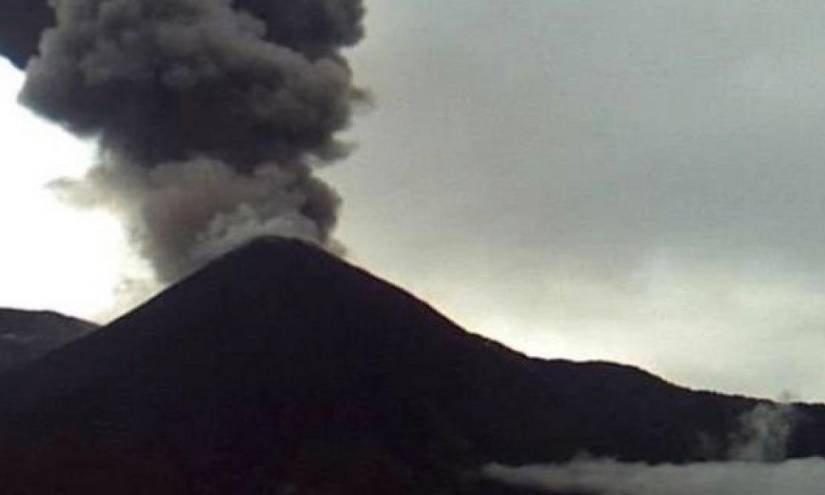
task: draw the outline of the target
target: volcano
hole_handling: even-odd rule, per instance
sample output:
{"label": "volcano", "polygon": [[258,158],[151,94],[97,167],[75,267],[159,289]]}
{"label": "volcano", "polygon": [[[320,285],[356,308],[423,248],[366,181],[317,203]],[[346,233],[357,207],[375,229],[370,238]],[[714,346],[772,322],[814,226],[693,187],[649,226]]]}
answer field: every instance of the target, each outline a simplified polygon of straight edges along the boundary
{"label": "volcano", "polygon": [[[0,475],[6,493],[206,493],[260,494],[513,493],[510,488],[491,487],[472,474],[485,462],[522,463],[565,461],[582,452],[630,460],[682,462],[717,455],[697,448],[699,436],[716,440],[721,454],[738,417],[758,401],[685,389],[632,367],[603,363],[577,363],[534,359],[464,330],[415,297],[315,247],[298,241],[271,238],[258,240],[227,255],[113,323],[0,378]],[[791,441],[791,455],[825,454],[825,412],[821,406],[799,406],[805,416]]]}

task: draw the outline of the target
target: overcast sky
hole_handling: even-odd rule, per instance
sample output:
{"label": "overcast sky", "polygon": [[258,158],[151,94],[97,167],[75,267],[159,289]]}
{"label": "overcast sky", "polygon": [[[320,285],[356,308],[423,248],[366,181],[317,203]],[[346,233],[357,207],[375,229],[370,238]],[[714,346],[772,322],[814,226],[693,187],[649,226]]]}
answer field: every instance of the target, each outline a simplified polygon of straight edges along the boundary
{"label": "overcast sky", "polygon": [[351,136],[361,144],[353,159],[327,174],[347,199],[341,234],[359,261],[424,296],[468,328],[502,339],[531,354],[620,360],[645,366],[683,384],[775,396],[785,389],[803,398],[825,400],[821,351],[825,346],[825,230],[821,227],[825,212],[825,4],[812,1],[498,1],[372,0],[367,41],[355,52],[356,74],[376,95],[375,109],[360,118]]}
{"label": "overcast sky", "polygon": [[[467,328],[501,340],[531,355],[616,360],[641,366],[683,385],[771,397],[787,390],[800,399],[825,401],[822,350],[825,346],[825,196],[822,185],[825,174],[825,5],[815,1],[741,0],[640,1],[480,0],[369,0],[368,38],[351,53],[358,80],[375,94],[375,106],[362,112],[348,138],[360,144],[354,156],[322,174],[341,190],[345,203],[339,236],[348,246],[353,260],[419,295]],[[124,262],[121,239],[104,217],[60,217],[46,192],[28,193],[32,222],[4,220],[3,282],[0,305],[51,306],[85,316],[96,315],[113,283],[112,267]],[[6,66],[0,73],[2,125],[20,134],[14,146],[4,144],[2,160],[25,160],[47,168],[25,180],[33,192],[49,177],[78,171],[88,149],[50,130],[54,145],[17,142],[36,133],[18,128],[30,118],[13,107],[14,73]],[[31,271],[61,273],[57,266],[21,253],[33,238],[75,245],[72,267],[95,261],[97,278],[84,284],[99,291],[68,302],[67,282],[54,282],[51,292],[8,290],[17,278],[31,280]],[[24,188],[8,168],[0,168],[0,206],[11,219]],[[81,224],[99,233],[93,243],[60,230]],[[76,283],[79,271],[59,277]]]}

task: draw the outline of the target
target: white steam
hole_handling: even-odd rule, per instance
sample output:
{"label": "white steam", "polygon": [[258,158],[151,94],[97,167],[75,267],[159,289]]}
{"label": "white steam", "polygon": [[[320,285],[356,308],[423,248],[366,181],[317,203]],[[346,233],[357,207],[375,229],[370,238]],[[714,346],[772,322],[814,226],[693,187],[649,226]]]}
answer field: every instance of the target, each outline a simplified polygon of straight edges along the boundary
{"label": "white steam", "polygon": [[811,458],[777,463],[758,463],[737,461],[689,464],[685,465],[650,465],[638,463],[620,463],[612,460],[580,461],[558,466],[540,466],[508,467],[494,464],[484,468],[484,474],[499,481],[513,485],[564,492],[595,493],[602,495],[821,495],[825,486],[825,459]]}
{"label": "white steam", "polygon": [[787,443],[796,420],[797,415],[792,405],[786,404],[761,403],[740,417],[740,429],[732,435],[732,441],[728,453],[728,458],[734,460],[756,462],[778,462],[787,458]]}
{"label": "white steam", "polygon": [[484,476],[506,484],[559,493],[592,493],[602,495],[820,495],[825,488],[825,459],[817,458],[786,460],[788,439],[797,417],[793,406],[786,404],[761,403],[740,417],[740,429],[730,436],[729,461],[697,463],[680,465],[668,464],[624,463],[609,459],[582,458],[565,465],[536,465],[513,467],[497,464],[486,465],[481,471]]}

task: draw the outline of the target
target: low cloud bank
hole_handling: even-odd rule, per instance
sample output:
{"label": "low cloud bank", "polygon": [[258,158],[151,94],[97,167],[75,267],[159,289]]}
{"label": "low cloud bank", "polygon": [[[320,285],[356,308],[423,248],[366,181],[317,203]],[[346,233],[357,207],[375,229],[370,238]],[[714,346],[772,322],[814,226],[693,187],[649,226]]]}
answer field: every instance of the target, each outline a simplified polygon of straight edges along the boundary
{"label": "low cloud bank", "polygon": [[[603,495],[817,495],[822,493],[825,486],[825,458],[813,458],[787,460],[787,441],[800,414],[792,405],[763,402],[741,416],[738,429],[729,435],[728,461],[719,461],[676,465],[670,464],[624,463],[609,459],[582,458],[565,465],[533,465],[514,467],[497,464],[486,465],[481,471],[484,476],[506,484],[558,492],[591,493]],[[709,441],[700,434],[700,444]]]}
{"label": "low cloud bank", "polygon": [[759,463],[740,461],[701,463],[682,465],[650,465],[638,463],[622,463],[610,460],[576,461],[567,465],[510,467],[495,464],[486,466],[482,472],[490,478],[512,485],[565,492],[592,493],[605,495],[821,495],[825,486],[825,459],[810,458],[774,463]]}

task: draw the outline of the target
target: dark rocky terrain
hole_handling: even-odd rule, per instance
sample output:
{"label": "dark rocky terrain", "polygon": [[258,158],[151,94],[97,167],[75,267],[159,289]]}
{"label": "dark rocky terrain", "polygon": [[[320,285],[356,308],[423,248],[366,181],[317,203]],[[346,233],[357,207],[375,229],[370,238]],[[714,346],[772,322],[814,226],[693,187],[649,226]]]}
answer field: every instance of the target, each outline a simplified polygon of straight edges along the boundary
{"label": "dark rocky terrain", "polygon": [[[605,363],[576,363],[533,359],[463,330],[412,296],[313,247],[294,241],[262,239],[223,258],[116,322],[0,379],[0,476],[10,493],[125,493],[199,493],[514,493],[476,478],[475,468],[490,461],[515,464],[566,460],[583,451],[630,460],[681,461],[704,459],[709,453],[699,448],[699,434],[716,440],[721,455],[739,416],[756,404],[754,400],[683,389],[635,368]],[[825,415],[820,407],[803,407],[806,418],[791,446],[791,455],[825,454]]]}

